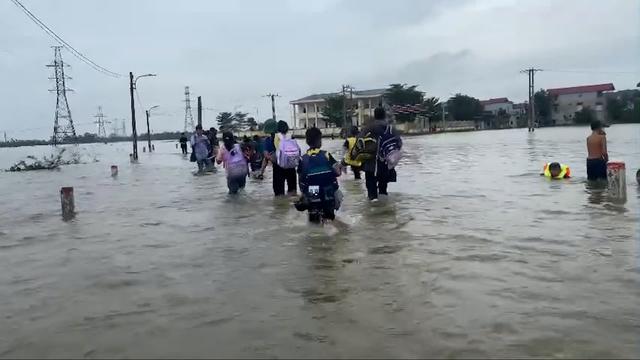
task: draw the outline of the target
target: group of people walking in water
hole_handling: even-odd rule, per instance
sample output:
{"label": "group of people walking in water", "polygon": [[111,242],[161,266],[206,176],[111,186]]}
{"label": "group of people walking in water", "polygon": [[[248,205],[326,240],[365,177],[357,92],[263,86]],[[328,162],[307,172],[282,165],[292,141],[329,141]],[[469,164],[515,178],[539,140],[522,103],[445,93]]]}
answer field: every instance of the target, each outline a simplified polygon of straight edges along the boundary
{"label": "group of people walking in water", "polygon": [[270,131],[270,136],[263,138],[256,135],[251,139],[245,136],[240,142],[230,131],[224,131],[222,135],[222,146],[219,146],[215,127],[205,132],[199,124],[189,140],[183,133],[180,139],[180,143],[183,154],[187,155],[187,142],[191,147],[191,161],[197,163],[199,175],[214,168],[214,162],[223,166],[226,172],[229,194],[235,194],[246,186],[246,179],[250,176],[262,180],[266,169],[270,164],[272,168],[272,182],[274,195],[297,195],[299,186],[301,195],[295,204],[296,210],[309,212],[309,219],[314,222],[335,219],[335,210],[339,209],[343,197],[337,179],[351,166],[355,179],[361,179],[361,172],[364,172],[368,198],[373,202],[378,201],[379,195],[387,195],[387,183],[397,181],[395,168],[401,157],[402,141],[388,121],[384,108],[379,107],[374,110],[374,120],[360,131],[356,126],[349,129],[344,145],[344,157],[338,161],[331,153],[322,149],[322,131],[314,127],[306,130],[305,139],[308,148],[304,153],[298,144],[289,134],[288,124],[282,120],[278,122],[275,131]]}

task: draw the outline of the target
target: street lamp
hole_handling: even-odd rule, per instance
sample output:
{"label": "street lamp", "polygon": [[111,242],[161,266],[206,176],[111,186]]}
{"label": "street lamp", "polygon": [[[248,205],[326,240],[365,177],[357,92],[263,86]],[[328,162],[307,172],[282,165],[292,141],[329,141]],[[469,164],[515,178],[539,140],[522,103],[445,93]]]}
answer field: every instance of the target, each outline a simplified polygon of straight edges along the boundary
{"label": "street lamp", "polygon": [[156,74],[147,74],[141,75],[135,78],[135,80],[132,72],[130,72],[130,96],[132,119],[132,128],[133,146],[133,150],[132,157],[133,155],[133,160],[138,161],[137,137],[137,133],[135,113],[134,96],[134,89],[136,89],[137,80],[143,77],[147,77],[156,76]]}
{"label": "street lamp", "polygon": [[152,152],[151,139],[150,130],[149,119],[151,110],[152,110],[159,107],[159,105],[154,105],[156,106],[153,106],[147,110],[146,109],[146,114],[147,132],[148,146],[149,152]]}

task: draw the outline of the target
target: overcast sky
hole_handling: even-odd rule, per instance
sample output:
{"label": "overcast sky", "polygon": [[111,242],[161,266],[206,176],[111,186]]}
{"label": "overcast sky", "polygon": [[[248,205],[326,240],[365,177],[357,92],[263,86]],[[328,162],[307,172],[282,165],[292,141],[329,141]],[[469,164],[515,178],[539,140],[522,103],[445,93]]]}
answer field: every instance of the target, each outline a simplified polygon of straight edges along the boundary
{"label": "overcast sky", "polygon": [[[633,88],[640,79],[640,1],[636,0],[286,0],[209,1],[129,0],[21,0],[25,6],[70,44],[102,66],[126,76],[114,78],[99,74],[64,50],[63,57],[71,66],[69,86],[75,90],[68,98],[78,133],[95,132],[94,117],[99,104],[109,119],[125,119],[130,132],[128,74],[158,73],[158,77],[139,80],[138,87],[144,106],[160,105],[152,119],[152,131],[181,130],[184,122],[184,85],[190,85],[194,97],[203,96],[205,126],[213,126],[216,112],[242,110],[262,120],[270,117],[270,104],[264,93],[279,92],[277,112],[288,121],[291,117],[290,101],[313,93],[337,91],[344,82],[360,89],[384,87],[393,82],[416,84],[430,96],[448,97],[450,93],[465,93],[481,99],[505,96],[517,102],[527,97],[527,77],[518,70],[531,66],[552,70],[586,70],[586,73],[548,71],[536,74],[537,89],[607,82],[613,82],[617,89]],[[55,95],[46,91],[53,87],[50,69],[44,66],[52,61],[54,41],[32,22],[9,0],[0,1],[0,74],[2,78],[0,130],[15,138],[46,138],[52,131]]]}

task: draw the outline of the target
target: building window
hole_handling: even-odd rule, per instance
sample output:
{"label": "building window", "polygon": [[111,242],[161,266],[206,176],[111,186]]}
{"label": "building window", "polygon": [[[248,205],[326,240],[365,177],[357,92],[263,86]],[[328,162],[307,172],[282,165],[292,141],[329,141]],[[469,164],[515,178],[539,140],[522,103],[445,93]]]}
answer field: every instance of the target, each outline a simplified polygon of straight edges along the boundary
{"label": "building window", "polygon": [[307,113],[307,109],[305,105],[302,109],[302,113]]}

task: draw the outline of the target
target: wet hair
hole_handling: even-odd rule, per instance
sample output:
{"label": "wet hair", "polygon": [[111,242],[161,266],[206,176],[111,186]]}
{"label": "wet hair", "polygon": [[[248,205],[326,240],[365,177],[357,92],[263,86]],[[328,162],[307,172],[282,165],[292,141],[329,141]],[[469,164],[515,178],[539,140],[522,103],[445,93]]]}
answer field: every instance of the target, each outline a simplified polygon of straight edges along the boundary
{"label": "wet hair", "polygon": [[229,131],[224,131],[222,137],[223,143],[225,147],[230,152],[233,148],[235,143],[235,139],[233,134]]}
{"label": "wet hair", "polygon": [[557,171],[560,172],[562,168],[561,169],[561,165],[557,162],[551,162],[553,163],[549,164],[549,170],[550,172],[554,171],[553,172]]}
{"label": "wet hair", "polygon": [[590,127],[592,128],[590,129],[596,131],[594,130],[602,129],[603,127],[602,123],[598,120],[596,120],[592,122]]}
{"label": "wet hair", "polygon": [[198,130],[202,130],[202,126],[201,125],[197,125],[195,129]]}
{"label": "wet hair", "polygon": [[357,136],[359,132],[358,128],[357,126],[353,126],[350,128],[349,135],[353,136]]}
{"label": "wet hair", "polygon": [[386,117],[386,113],[383,107],[376,107],[374,110],[374,119],[377,120],[384,120]]}
{"label": "wet hair", "polygon": [[277,132],[284,134],[285,134],[288,132],[289,128],[288,124],[285,121],[281,120],[277,122]]}
{"label": "wet hair", "polygon": [[305,135],[307,145],[311,147],[312,148],[318,148],[321,146],[322,134],[322,133],[319,128],[313,127],[306,130]]}

